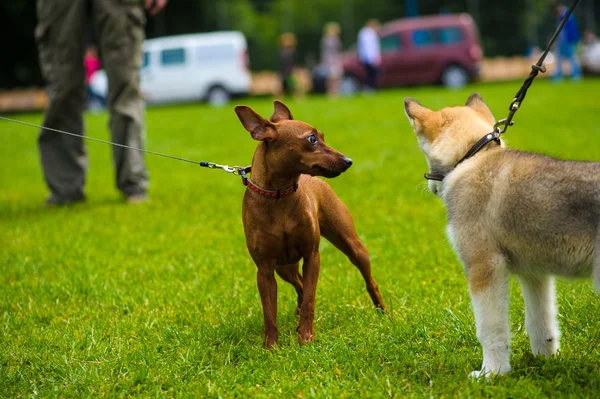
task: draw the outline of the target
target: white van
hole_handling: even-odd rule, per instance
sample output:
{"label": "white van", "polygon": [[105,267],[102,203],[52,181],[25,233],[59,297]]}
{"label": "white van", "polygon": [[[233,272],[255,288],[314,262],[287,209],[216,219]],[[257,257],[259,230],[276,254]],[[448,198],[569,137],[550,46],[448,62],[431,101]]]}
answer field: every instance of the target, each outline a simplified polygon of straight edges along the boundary
{"label": "white van", "polygon": [[[242,33],[237,31],[223,31],[219,32],[192,34],[164,37],[146,40],[143,45],[143,59],[141,71],[141,90],[147,102],[156,103],[202,100],[216,106],[225,105],[232,96],[247,94],[250,89],[251,78],[249,70],[246,39]],[[107,84],[105,71],[98,71],[93,75],[90,83],[93,91],[102,96],[106,95]]]}

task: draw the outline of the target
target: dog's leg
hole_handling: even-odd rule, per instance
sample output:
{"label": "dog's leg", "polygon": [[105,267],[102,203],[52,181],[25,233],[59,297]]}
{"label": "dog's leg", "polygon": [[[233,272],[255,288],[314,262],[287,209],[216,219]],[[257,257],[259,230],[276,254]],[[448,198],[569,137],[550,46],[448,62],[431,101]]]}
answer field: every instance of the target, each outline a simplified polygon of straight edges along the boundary
{"label": "dog's leg", "polygon": [[359,270],[366,284],[367,290],[375,306],[380,309],[387,310],[387,308],[383,301],[377,284],[372,277],[370,257],[366,248],[357,235],[353,221],[350,213],[344,204],[339,199],[335,198],[335,203],[331,203],[330,213],[324,213],[321,228],[321,234],[337,248],[346,255],[349,259]]}
{"label": "dog's leg", "polygon": [[352,229],[351,234],[346,230],[347,235],[340,235],[336,236],[327,232],[322,232],[323,236],[327,238],[330,242],[346,255],[349,259],[359,270],[366,284],[367,290],[375,306],[386,311],[387,308],[383,301],[377,284],[372,277],[370,257],[366,248]]}
{"label": "dog's leg", "polygon": [[277,274],[285,281],[291,284],[295,288],[297,295],[297,307],[295,312],[298,316],[300,313],[300,308],[302,304],[303,300],[303,292],[302,277],[299,272],[299,263],[288,265],[276,268]]}
{"label": "dog's leg", "polygon": [[312,342],[314,337],[314,308],[316,296],[316,291],[318,278],[320,271],[320,255],[318,250],[309,256],[304,258],[303,267],[303,290],[304,292],[303,299],[300,311],[300,318],[298,332],[298,340],[300,344]]}
{"label": "dog's leg", "polygon": [[534,355],[550,356],[555,354],[559,348],[559,332],[557,315],[554,276],[546,276],[519,276],[525,302],[525,323],[527,331],[530,337],[531,348]]}
{"label": "dog's leg", "polygon": [[477,336],[483,349],[483,361],[481,370],[473,371],[470,376],[476,378],[494,373],[499,374],[504,374],[510,371],[510,344],[508,310],[508,275],[503,261],[494,262],[490,259],[482,260],[478,262],[469,264],[467,268],[470,293],[475,316]]}
{"label": "dog's leg", "polygon": [[264,324],[265,346],[270,349],[273,345],[278,343],[278,331],[276,323],[277,303],[277,284],[274,273],[274,267],[260,267],[259,265],[257,273],[257,282],[264,314]]}

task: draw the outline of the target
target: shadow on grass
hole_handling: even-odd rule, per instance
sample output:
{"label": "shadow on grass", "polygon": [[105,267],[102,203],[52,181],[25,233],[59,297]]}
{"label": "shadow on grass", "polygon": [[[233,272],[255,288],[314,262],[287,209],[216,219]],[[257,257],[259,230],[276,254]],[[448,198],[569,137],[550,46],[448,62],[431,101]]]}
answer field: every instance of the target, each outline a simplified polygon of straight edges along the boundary
{"label": "shadow on grass", "polygon": [[0,202],[0,219],[10,220],[34,218],[38,221],[40,217],[53,216],[61,214],[72,214],[73,216],[84,215],[91,211],[104,210],[121,206],[138,207],[149,206],[153,205],[150,199],[147,203],[131,204],[126,203],[123,198],[115,197],[103,197],[92,200],[87,200],[84,202],[58,206],[54,205],[50,206],[46,206],[43,201],[35,202],[29,201],[25,204],[18,202]]}

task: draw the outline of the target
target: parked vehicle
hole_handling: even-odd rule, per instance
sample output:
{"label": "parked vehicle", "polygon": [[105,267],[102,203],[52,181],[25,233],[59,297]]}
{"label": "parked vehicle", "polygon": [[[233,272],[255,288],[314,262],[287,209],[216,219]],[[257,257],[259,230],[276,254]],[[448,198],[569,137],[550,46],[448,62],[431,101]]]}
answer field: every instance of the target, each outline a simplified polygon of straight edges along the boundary
{"label": "parked vehicle", "polygon": [[[233,96],[249,93],[251,80],[246,40],[242,32],[232,31],[193,34],[164,37],[146,40],[143,45],[143,60],[140,75],[143,95],[149,103],[158,103],[202,100],[216,106],[224,105]],[[106,75],[104,71],[98,71],[91,79],[92,90],[103,96],[106,96]]]}
{"label": "parked vehicle", "polygon": [[[448,14],[395,20],[385,23],[380,30],[382,57],[381,73],[379,77],[379,87],[426,84],[442,84],[448,87],[461,87],[478,76],[483,56],[478,30],[471,16],[467,14]],[[367,74],[358,59],[355,49],[343,53],[344,77],[341,86],[342,93],[349,94],[360,91]],[[319,80],[323,78],[323,71],[317,67],[313,76],[314,87],[321,87]]]}
{"label": "parked vehicle", "polygon": [[587,43],[582,46],[581,61],[583,72],[590,75],[600,75],[600,42],[597,41],[592,43]]}

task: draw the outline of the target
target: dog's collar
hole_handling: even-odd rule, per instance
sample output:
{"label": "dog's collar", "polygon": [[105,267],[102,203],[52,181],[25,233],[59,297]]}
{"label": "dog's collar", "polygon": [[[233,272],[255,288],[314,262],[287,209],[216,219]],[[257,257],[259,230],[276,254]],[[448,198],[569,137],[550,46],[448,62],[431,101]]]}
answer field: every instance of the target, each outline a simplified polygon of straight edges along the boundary
{"label": "dog's collar", "polygon": [[[453,169],[461,163],[475,155],[488,144],[492,141],[494,141],[500,145],[500,133],[495,131],[487,134],[475,143],[463,157],[458,161]],[[443,181],[447,174],[436,173],[432,174],[427,173],[423,176],[428,180]]]}
{"label": "dog's collar", "polygon": [[239,168],[238,172],[242,179],[242,183],[250,189],[255,192],[266,197],[278,199],[284,197],[288,196],[292,194],[297,191],[298,187],[298,183],[297,182],[292,186],[286,189],[273,191],[274,190],[267,190],[260,187],[253,182],[247,177],[247,173],[251,173],[251,167],[246,167],[244,168]]}

